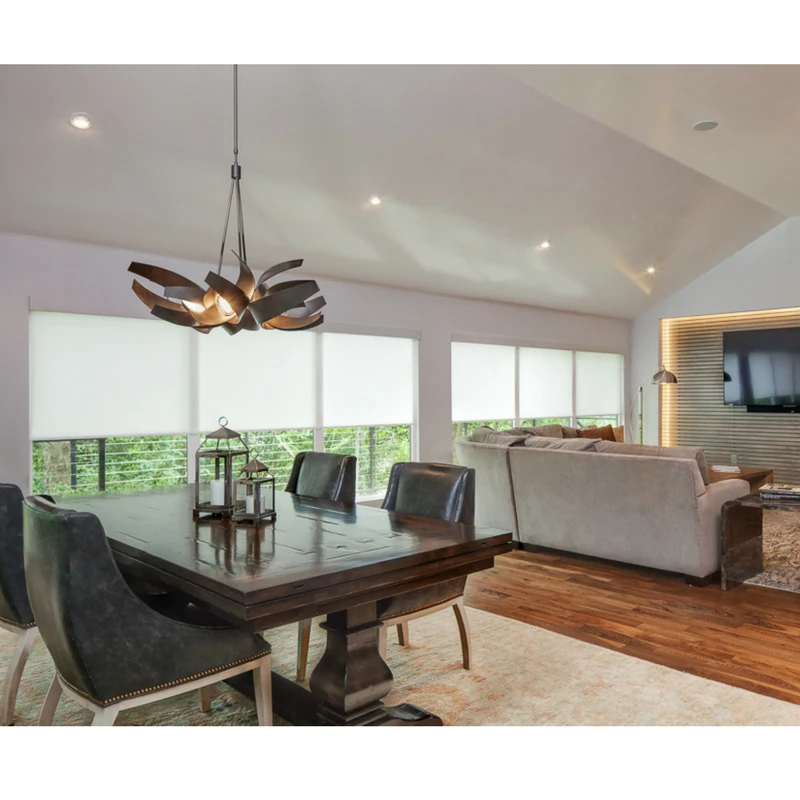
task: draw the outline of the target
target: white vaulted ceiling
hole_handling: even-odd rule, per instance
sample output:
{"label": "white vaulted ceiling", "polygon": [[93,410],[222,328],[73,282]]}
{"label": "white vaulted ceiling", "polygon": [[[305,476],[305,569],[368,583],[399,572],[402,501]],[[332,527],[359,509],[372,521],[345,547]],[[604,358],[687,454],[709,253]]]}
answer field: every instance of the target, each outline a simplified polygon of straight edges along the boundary
{"label": "white vaulted ceiling", "polygon": [[[434,66],[242,66],[240,70],[240,157],[249,261],[256,270],[289,257],[304,256],[309,274],[450,294],[625,317],[634,316],[708,270],[800,208],[799,166],[783,164],[799,125],[794,112],[770,116],[781,104],[764,100],[762,91],[788,94],[800,74],[792,67],[777,84],[763,68],[688,68],[665,77],[651,68]],[[213,261],[218,250],[227,194],[231,156],[231,68],[218,66],[0,66],[0,103],[4,127],[0,145],[0,230]],[[67,120],[74,111],[87,111],[94,123],[88,133],[72,129]],[[690,131],[694,117],[720,119],[720,129],[703,135]],[[385,198],[377,208],[366,202],[376,191]],[[708,69],[717,70],[718,79],[701,80]],[[553,241],[548,251],[536,248],[544,238]],[[771,121],[759,129],[756,114]],[[761,152],[778,141],[777,152]],[[613,75],[605,69],[634,70]]]}

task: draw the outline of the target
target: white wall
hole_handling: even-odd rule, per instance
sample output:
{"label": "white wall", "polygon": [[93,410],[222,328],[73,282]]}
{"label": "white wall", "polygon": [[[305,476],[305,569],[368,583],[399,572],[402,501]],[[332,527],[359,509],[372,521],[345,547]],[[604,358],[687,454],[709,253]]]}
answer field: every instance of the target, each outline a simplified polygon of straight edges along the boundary
{"label": "white wall", "polygon": [[[785,221],[702,276],[635,319],[632,326],[631,361],[628,385],[630,403],[639,384],[646,380],[658,369],[660,324],[662,318],[680,317],[800,306],[800,216]],[[645,388],[644,419],[645,442],[657,444],[659,435],[658,402],[658,388],[648,384]]]}
{"label": "white wall", "polygon": [[[419,333],[419,459],[449,462],[451,455],[450,343],[453,338],[471,338],[488,342],[618,352],[628,356],[630,325],[629,321],[498,303],[475,301],[319,278],[320,287],[327,300],[325,330],[409,332]],[[150,314],[130,289],[132,277],[126,270],[133,259],[172,269],[200,281],[211,266],[151,254],[19,236],[0,235],[0,481],[16,482],[27,491],[30,486],[28,318],[29,308],[148,318]],[[353,365],[353,381],[367,364]],[[69,392],[70,386],[53,386],[53,392]],[[98,369],[102,365],[86,363],[86,370]],[[239,336],[270,334],[242,332]]]}

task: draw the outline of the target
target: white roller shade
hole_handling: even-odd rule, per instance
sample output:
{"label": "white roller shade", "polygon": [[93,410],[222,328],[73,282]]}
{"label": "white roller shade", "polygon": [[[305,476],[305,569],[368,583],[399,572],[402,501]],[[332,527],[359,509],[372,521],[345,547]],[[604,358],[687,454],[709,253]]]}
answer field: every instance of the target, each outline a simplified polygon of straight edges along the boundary
{"label": "white roller shade", "polygon": [[414,400],[416,381],[415,341],[407,338],[325,333],[323,337],[323,424],[326,428],[339,427],[410,424],[414,421]]}
{"label": "white roller shade", "polygon": [[519,370],[520,418],[571,417],[572,412],[573,351],[521,347],[519,351]]}
{"label": "white roller shade", "polygon": [[583,352],[576,352],[576,416],[617,415],[622,414],[622,396],[623,356],[618,354]]}
{"label": "white roller shade", "polygon": [[232,337],[220,330],[199,338],[198,369],[199,423],[201,432],[217,429],[219,416],[225,416],[232,428],[240,432],[288,428],[312,428],[315,423],[315,407],[316,377],[314,332],[244,331]]}
{"label": "white roller shade", "polygon": [[515,348],[508,346],[453,342],[451,351],[452,373],[452,421],[475,421],[513,419],[515,415]]}
{"label": "white roller shade", "polygon": [[30,422],[32,439],[79,438],[150,435],[187,432],[189,428],[190,339],[195,333],[157,320],[135,319],[49,312],[31,312],[30,318]]}

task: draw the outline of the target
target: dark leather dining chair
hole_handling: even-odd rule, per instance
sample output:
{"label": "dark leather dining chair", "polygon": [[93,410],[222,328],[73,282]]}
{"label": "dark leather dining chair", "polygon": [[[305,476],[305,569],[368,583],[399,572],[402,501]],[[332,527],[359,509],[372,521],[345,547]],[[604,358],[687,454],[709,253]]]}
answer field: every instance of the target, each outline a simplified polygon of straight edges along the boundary
{"label": "dark leather dining chair", "polygon": [[[355,505],[356,489],[356,473],[357,459],[353,456],[333,453],[311,452],[301,452],[296,455],[286,491],[296,495],[325,500],[351,506]],[[306,676],[312,618],[299,622],[296,679],[301,682]]]}
{"label": "dark leather dining chair", "polygon": [[[382,508],[396,513],[414,515],[466,524],[474,525],[475,489],[475,469],[448,464],[410,462],[393,464]],[[471,666],[471,642],[463,595],[467,578],[463,577],[395,596],[378,602],[378,616],[384,624],[380,631],[380,653],[385,659],[387,626],[397,626],[399,642],[404,647],[409,645],[408,622],[450,607],[454,610],[461,640],[463,668],[468,670]]]}
{"label": "dark leather dining chair", "polygon": [[301,452],[296,455],[289,480],[286,487],[286,491],[293,494],[340,503],[351,506],[355,504],[356,488],[356,467],[357,459],[353,456],[333,453],[313,452]]}
{"label": "dark leather dining chair", "polygon": [[22,509],[23,497],[21,490],[14,484],[0,483],[0,627],[18,636],[17,643],[3,682],[2,699],[0,703],[0,725],[6,726],[13,724],[17,692],[28,657],[38,635],[38,631],[28,597],[24,570]]}
{"label": "dark leather dining chair", "polygon": [[62,692],[94,713],[93,725],[113,725],[119,711],[197,689],[202,690],[220,681],[252,670],[259,725],[272,725],[271,699],[270,646],[262,637],[237,629],[215,630],[177,622],[154,611],[134,594],[120,574],[100,520],[93,514],[62,509],[40,498],[28,497],[23,505],[24,561],[30,603],[43,640],[57,668],[41,712],[39,725],[50,725]]}

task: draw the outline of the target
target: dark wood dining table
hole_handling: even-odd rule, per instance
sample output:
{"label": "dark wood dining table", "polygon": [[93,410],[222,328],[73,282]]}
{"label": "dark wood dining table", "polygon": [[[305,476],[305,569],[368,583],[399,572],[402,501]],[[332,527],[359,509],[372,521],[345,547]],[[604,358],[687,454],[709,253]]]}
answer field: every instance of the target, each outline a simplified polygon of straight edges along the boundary
{"label": "dark wood dining table", "polygon": [[[377,601],[493,567],[494,557],[512,549],[510,532],[397,513],[363,505],[348,509],[331,503],[278,492],[276,499],[277,518],[275,522],[241,526],[229,520],[194,520],[192,512],[193,486],[129,495],[103,495],[65,500],[65,506],[99,516],[120,569],[184,595],[233,624],[255,632],[322,615],[327,636],[325,652],[310,677],[310,690],[273,672],[273,703],[277,714],[293,724],[381,725],[443,724],[438,716],[409,704],[387,707],[382,700],[392,688],[392,672],[379,654]],[[247,694],[247,681],[233,684]]]}

